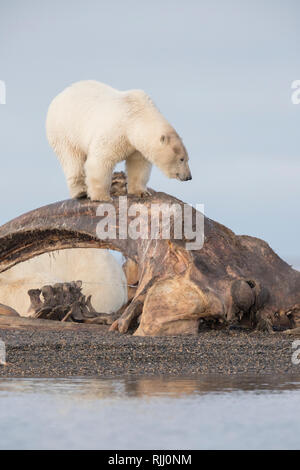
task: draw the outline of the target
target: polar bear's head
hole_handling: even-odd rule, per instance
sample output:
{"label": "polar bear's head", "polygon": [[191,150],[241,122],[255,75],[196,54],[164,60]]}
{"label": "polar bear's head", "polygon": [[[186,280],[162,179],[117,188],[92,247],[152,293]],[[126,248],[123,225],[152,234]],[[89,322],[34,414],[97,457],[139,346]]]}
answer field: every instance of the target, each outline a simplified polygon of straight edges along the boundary
{"label": "polar bear's head", "polygon": [[175,132],[171,132],[160,136],[159,146],[156,152],[155,164],[162,170],[167,177],[176,179],[183,181],[191,180],[192,178],[191,172],[188,163],[188,155],[186,150],[179,136]]}

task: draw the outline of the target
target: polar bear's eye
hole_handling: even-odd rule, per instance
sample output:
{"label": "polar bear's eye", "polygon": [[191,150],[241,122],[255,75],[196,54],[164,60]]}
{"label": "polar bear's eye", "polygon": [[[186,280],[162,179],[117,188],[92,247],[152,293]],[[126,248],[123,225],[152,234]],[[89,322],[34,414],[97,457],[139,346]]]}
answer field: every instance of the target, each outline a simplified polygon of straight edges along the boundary
{"label": "polar bear's eye", "polygon": [[180,161],[183,162],[184,160],[184,158],[180,158]]}

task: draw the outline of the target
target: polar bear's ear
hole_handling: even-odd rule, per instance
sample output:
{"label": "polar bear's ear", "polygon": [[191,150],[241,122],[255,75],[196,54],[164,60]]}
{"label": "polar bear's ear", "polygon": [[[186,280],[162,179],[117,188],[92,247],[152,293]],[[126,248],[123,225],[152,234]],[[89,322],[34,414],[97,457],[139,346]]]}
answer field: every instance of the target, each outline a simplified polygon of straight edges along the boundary
{"label": "polar bear's ear", "polygon": [[170,140],[168,136],[166,135],[161,135],[160,140],[161,143],[169,143],[169,139]]}

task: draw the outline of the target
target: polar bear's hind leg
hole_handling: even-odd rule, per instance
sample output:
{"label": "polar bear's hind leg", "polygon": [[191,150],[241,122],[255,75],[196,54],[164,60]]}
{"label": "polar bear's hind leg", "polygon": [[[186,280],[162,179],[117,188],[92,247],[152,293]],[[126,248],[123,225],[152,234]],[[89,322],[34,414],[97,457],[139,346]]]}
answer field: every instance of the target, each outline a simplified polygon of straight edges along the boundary
{"label": "polar bear's hind leg", "polygon": [[112,158],[106,158],[106,154],[102,153],[95,152],[88,155],[85,165],[86,181],[88,197],[93,201],[111,201],[110,193],[112,177],[113,170],[115,165]]}
{"label": "polar bear's hind leg", "polygon": [[59,157],[63,170],[65,174],[71,198],[82,198],[87,197],[87,190],[85,181],[85,177],[84,164],[86,160],[85,154],[79,150],[74,148],[67,143],[58,153]]}

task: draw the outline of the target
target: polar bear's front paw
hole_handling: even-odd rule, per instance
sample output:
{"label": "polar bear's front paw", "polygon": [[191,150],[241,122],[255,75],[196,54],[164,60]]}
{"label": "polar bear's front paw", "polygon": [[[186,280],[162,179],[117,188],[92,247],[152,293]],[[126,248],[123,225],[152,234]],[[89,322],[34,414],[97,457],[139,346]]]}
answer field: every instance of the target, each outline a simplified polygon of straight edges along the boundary
{"label": "polar bear's front paw", "polygon": [[144,189],[146,190],[136,190],[128,191],[128,194],[131,195],[135,196],[139,198],[144,198],[152,195],[151,194],[148,190]]}
{"label": "polar bear's front paw", "polygon": [[88,195],[91,200],[92,201],[96,201],[101,202],[105,201],[106,202],[112,202],[113,200],[110,196],[110,194],[108,193],[90,193]]}

